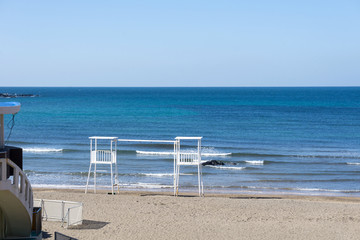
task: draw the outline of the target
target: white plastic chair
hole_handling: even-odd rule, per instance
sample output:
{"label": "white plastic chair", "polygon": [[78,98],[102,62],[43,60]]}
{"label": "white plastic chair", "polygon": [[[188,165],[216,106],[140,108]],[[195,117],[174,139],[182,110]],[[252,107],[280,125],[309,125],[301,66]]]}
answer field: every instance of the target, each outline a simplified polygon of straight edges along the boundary
{"label": "white plastic chair", "polygon": [[[180,166],[197,166],[198,170],[198,180],[199,196],[203,196],[204,195],[203,188],[202,171],[201,156],[201,141],[202,137],[177,137],[175,138],[176,142],[176,156],[174,159],[174,196],[178,195],[179,186]],[[190,141],[197,141],[197,150],[195,151],[190,151],[182,150],[181,147],[181,141],[185,141],[183,140]]]}
{"label": "white plastic chair", "polygon": [[[118,185],[118,179],[117,156],[117,149],[116,151],[117,143],[117,137],[103,137],[95,136],[93,137],[89,137],[90,141],[90,163],[87,181],[86,186],[85,193],[88,193],[87,192],[90,176],[92,166],[94,163],[94,193],[96,193],[96,173],[97,169],[96,168],[97,164],[106,164],[110,165],[111,178],[111,182],[112,194],[114,194],[114,188],[113,169],[113,165],[115,165],[115,184]],[[108,150],[98,149],[98,140],[105,140],[110,141],[110,145]]]}

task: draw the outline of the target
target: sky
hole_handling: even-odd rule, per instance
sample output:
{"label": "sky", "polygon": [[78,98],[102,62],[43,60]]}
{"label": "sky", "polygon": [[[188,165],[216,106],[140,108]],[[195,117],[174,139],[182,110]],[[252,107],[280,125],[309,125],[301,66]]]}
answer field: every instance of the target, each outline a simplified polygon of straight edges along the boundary
{"label": "sky", "polygon": [[50,86],[153,87],[199,87],[236,86],[240,87],[277,86],[360,86],[360,0],[327,1],[317,0],[282,1],[278,0],[232,1],[193,0],[171,1],[167,0],[131,1],[109,0],[105,1],[77,0],[50,1],[46,0],[0,0],[0,86]]}

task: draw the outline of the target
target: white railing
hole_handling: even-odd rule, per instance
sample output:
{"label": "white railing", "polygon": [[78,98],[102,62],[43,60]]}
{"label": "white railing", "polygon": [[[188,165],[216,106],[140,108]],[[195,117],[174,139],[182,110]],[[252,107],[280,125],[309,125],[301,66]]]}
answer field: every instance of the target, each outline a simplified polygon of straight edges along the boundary
{"label": "white railing", "polygon": [[116,162],[116,159],[115,152],[108,150],[96,150],[91,152],[91,163],[107,164],[111,164]]}
{"label": "white railing", "polygon": [[179,157],[178,158],[179,164],[188,165],[195,165],[199,164],[199,162],[201,158],[198,153],[179,153]]}
{"label": "white railing", "polygon": [[42,208],[42,219],[46,221],[60,221],[63,227],[65,222],[67,227],[73,225],[77,225],[82,224],[82,213],[83,207],[81,202],[76,202],[56,200],[36,199],[34,201],[34,206]]}
{"label": "white railing", "polygon": [[[19,199],[27,211],[32,222],[33,200],[33,194],[30,182],[24,172],[13,162],[7,158],[0,158],[0,190],[8,190]],[[13,175],[8,177],[8,169],[12,169]]]}

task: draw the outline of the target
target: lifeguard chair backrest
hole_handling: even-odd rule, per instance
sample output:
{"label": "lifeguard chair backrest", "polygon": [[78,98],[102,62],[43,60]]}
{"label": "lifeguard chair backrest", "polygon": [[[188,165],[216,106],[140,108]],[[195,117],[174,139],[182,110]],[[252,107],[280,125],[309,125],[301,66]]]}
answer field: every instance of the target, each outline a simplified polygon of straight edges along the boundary
{"label": "lifeguard chair backrest", "polygon": [[[176,160],[178,165],[197,165],[201,163],[201,141],[202,137],[176,137]],[[195,147],[192,149],[187,149],[181,148],[181,143],[185,142],[183,141],[189,142],[196,143]]]}
{"label": "lifeguard chair backrest", "polygon": [[[91,154],[90,159],[91,163],[102,164],[111,164],[116,163],[116,157],[117,159],[116,153],[116,149],[117,137],[90,137],[90,150]],[[108,144],[104,145],[105,144],[99,144],[99,140],[103,143],[107,141]],[[104,146],[108,146],[108,150],[98,148],[100,147],[104,148]]]}
{"label": "lifeguard chair backrest", "polygon": [[97,150],[91,152],[91,163],[104,164],[110,164],[115,163],[116,159],[116,153],[109,150]]}

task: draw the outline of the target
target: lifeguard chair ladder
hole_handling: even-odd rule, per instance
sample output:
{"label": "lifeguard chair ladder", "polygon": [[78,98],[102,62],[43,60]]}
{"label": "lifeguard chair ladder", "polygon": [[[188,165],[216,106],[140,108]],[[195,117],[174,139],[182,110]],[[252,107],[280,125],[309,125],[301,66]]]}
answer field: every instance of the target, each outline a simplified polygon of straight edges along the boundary
{"label": "lifeguard chair ladder", "polygon": [[[87,193],[90,176],[92,166],[94,163],[94,193],[96,193],[96,173],[97,169],[96,168],[97,164],[106,164],[110,165],[111,180],[111,184],[112,194],[114,194],[114,187],[113,168],[113,164],[115,168],[115,185],[119,184],[118,183],[118,179],[117,156],[117,137],[110,137],[92,136],[94,137],[89,137],[90,141],[90,163],[87,181],[86,186],[85,193]],[[99,139],[101,141],[110,141],[110,145],[108,150],[100,149],[98,149],[98,143]]]}
{"label": "lifeguard chair ladder", "polygon": [[[202,174],[201,153],[201,141],[202,137],[177,137],[175,138],[176,142],[175,144],[176,146],[176,155],[174,165],[174,196],[178,195],[179,186],[180,166],[197,166],[198,170],[198,180],[199,196],[203,196],[204,195],[203,186]],[[197,141],[197,147],[196,151],[183,150],[181,147],[181,141]]]}

